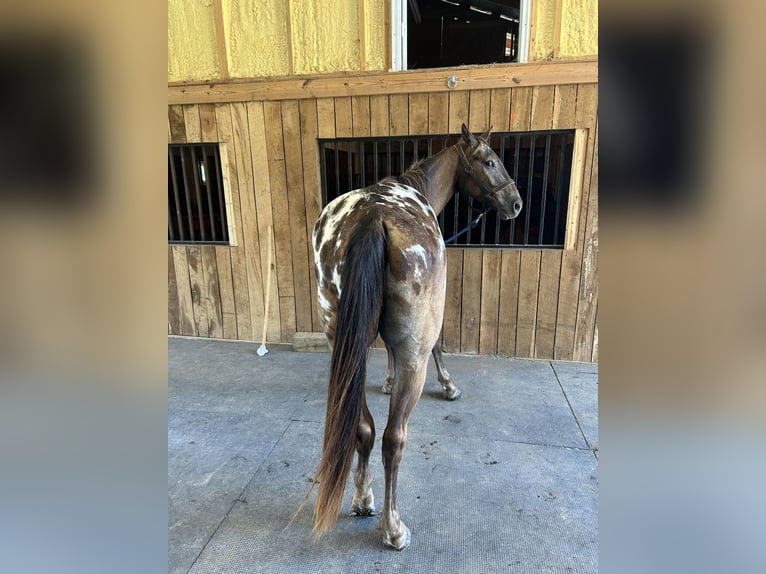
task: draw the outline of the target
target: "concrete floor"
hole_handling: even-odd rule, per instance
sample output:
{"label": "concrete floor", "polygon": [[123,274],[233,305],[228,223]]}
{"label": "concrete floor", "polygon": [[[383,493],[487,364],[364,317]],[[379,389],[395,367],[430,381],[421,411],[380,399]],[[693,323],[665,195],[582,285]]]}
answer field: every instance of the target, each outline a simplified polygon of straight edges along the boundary
{"label": "concrete floor", "polygon": [[[288,346],[270,345],[266,356],[256,356],[257,344],[190,339],[169,338],[168,484],[169,488],[169,573],[388,573],[597,572],[598,544],[598,473],[597,364],[446,355],[446,365],[464,396],[456,402],[443,401],[432,363],[424,393],[410,421],[408,446],[400,470],[398,499],[401,516],[412,531],[412,545],[401,553],[384,547],[377,517],[350,517],[351,479],[337,526],[314,545],[310,540],[310,503],[293,525],[286,526],[307,490],[310,476],[320,456],[326,394],[328,353],[296,353]],[[368,404],[377,424],[376,443],[371,461],[377,509],[383,505],[383,474],[380,446],[389,399],[379,391],[387,370],[384,351],[373,352],[368,371]]]}

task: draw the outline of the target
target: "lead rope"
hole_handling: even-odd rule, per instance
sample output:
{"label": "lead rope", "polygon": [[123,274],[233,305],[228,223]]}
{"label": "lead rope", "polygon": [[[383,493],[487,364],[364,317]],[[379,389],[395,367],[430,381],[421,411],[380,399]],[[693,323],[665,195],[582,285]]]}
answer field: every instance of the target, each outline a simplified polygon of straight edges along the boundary
{"label": "lead rope", "polygon": [[448,239],[445,240],[445,245],[452,242],[470,230],[477,226],[481,219],[487,212],[489,208],[488,208],[483,211],[472,221],[462,230]]}

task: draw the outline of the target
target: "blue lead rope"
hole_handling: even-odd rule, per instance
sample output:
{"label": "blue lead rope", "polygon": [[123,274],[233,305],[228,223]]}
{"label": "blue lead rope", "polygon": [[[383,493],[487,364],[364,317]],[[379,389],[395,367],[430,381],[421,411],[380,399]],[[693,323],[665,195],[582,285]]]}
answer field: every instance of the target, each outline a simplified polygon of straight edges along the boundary
{"label": "blue lead rope", "polygon": [[486,210],[482,212],[462,230],[448,239],[445,240],[445,245],[451,243],[459,237],[464,234],[477,225],[486,212]]}

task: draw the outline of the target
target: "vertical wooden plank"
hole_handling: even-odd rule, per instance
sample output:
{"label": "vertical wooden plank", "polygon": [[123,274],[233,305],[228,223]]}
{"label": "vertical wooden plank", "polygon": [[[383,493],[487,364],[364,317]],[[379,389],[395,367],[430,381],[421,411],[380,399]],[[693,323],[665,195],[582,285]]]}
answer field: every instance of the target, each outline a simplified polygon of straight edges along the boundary
{"label": "vertical wooden plank", "polygon": [[194,316],[196,334],[201,337],[209,337],[209,323],[207,310],[205,274],[199,245],[191,245],[187,247],[187,254],[191,291],[192,305]]}
{"label": "vertical wooden plank", "polygon": [[428,134],[444,134],[448,133],[449,127],[449,93],[445,92],[436,92],[428,94]]}
{"label": "vertical wooden plank", "polygon": [[370,100],[369,96],[355,96],[351,98],[352,116],[352,132],[355,137],[369,137],[371,128],[370,105]]}
{"label": "vertical wooden plank", "polygon": [[184,113],[182,105],[170,105],[168,108],[168,116],[170,132],[170,143],[186,143],[186,133]]}
{"label": "vertical wooden plank", "polygon": [[198,143],[202,141],[201,136],[201,128],[199,107],[196,105],[183,105],[186,139],[187,143]]}
{"label": "vertical wooden plank", "polygon": [[389,106],[390,110],[389,123],[389,132],[391,136],[400,135],[405,135],[409,133],[409,96],[406,94],[396,94],[389,96]]}
{"label": "vertical wooden plank", "polygon": [[559,296],[557,308],[556,329],[554,347],[554,359],[561,360],[573,360],[574,339],[577,315],[577,305],[578,301],[581,257],[575,250],[562,252],[562,261],[560,275]]}
{"label": "vertical wooden plank", "polygon": [[336,138],[335,119],[335,98],[318,98],[316,101],[317,106],[318,128],[318,134],[320,138]]}
{"label": "vertical wooden plank", "polygon": [[218,141],[217,124],[215,113],[215,106],[212,104],[199,104],[199,113],[201,141],[206,142],[214,142]]}
{"label": "vertical wooden plank", "polygon": [[296,0],[285,0],[284,5],[284,16],[286,24],[287,48],[288,70],[288,75],[292,76],[295,72],[295,63],[294,52],[295,52],[293,36],[293,28],[292,9],[291,4]]}
{"label": "vertical wooden plank", "polygon": [[482,251],[481,289],[480,307],[481,318],[479,340],[479,354],[497,354],[500,281],[501,251],[487,249]]}
{"label": "vertical wooden plank", "polygon": [[468,128],[473,132],[478,132],[482,133],[490,126],[490,90],[472,90],[470,95],[469,116],[469,120],[467,124]]}
{"label": "vertical wooden plank", "polygon": [[371,136],[376,137],[381,137],[388,136],[390,127],[389,110],[389,98],[385,95],[372,95],[370,99]]}
{"label": "vertical wooden plank", "polygon": [[271,192],[274,241],[276,250],[275,267],[277,278],[281,335],[282,340],[289,341],[296,330],[295,315],[295,293],[293,259],[293,250],[290,219],[290,210],[287,186],[283,126],[280,101],[263,102],[268,169]]}
{"label": "vertical wooden plank", "polygon": [[534,350],[534,357],[544,359],[554,359],[554,343],[556,326],[557,308],[559,292],[562,252],[558,250],[543,250],[541,254],[540,279],[537,307],[538,307],[535,345]]}
{"label": "vertical wooden plank", "polygon": [[563,0],[553,0],[554,8],[553,7],[554,13],[553,19],[554,23],[553,42],[553,58],[557,60],[560,56],[561,34],[561,27],[563,16]]}
{"label": "vertical wooden plank", "polygon": [[578,86],[576,109],[576,128],[587,128],[587,142],[583,185],[582,190],[580,216],[576,245],[578,250],[582,251],[583,241],[586,229],[587,206],[589,202],[590,180],[595,147],[596,119],[598,104],[598,84],[584,84]]}
{"label": "vertical wooden plank", "polygon": [[175,266],[172,247],[169,244],[168,249],[168,330],[169,334],[180,334],[180,314],[178,294]]}
{"label": "vertical wooden plank", "polygon": [[587,142],[587,129],[578,129],[575,134],[573,156],[571,166],[571,170],[569,186],[569,193],[567,209],[567,218],[565,226],[565,237],[564,246],[565,250],[572,250],[576,248],[576,242],[579,235],[579,229],[580,217],[577,215],[581,212],[581,207],[585,174],[584,174],[586,159],[586,155],[588,147]]}
{"label": "vertical wooden plank", "polygon": [[428,111],[429,101],[427,93],[418,93],[409,95],[409,134],[424,134],[428,133]]}
{"label": "vertical wooden plank", "polygon": [[546,130],[551,128],[553,117],[553,110],[554,90],[554,86],[536,86],[532,88],[532,104],[530,126],[532,130]]}
{"label": "vertical wooden plank", "polygon": [[358,20],[360,59],[360,70],[366,70],[367,66],[366,49],[366,25],[365,4],[365,0],[358,0]]}
{"label": "vertical wooden plank", "polygon": [[[577,315],[577,305],[578,299],[581,256],[576,249],[569,249],[562,252],[554,345],[554,353],[553,358],[559,360],[571,360],[573,356],[575,328]],[[554,129],[571,129],[577,126],[576,119],[577,85],[555,86],[554,100],[553,123]]]}
{"label": "vertical wooden plank", "polygon": [[525,358],[533,357],[534,342],[536,334],[537,306],[541,252],[536,250],[523,250],[520,255],[519,297],[518,302],[517,322],[516,345],[515,356]]}
{"label": "vertical wooden plank", "polygon": [[296,331],[308,332],[312,330],[309,256],[309,238],[307,234],[307,228],[301,141],[301,126],[298,100],[287,100],[282,102],[282,117],[287,189],[288,193],[295,305]]}
{"label": "vertical wooden plank", "polygon": [[236,247],[230,247],[230,258],[237,328],[237,338],[241,340],[252,340],[252,324],[250,314],[250,301],[241,211],[239,177],[237,166],[235,141],[233,131],[231,108],[231,104],[215,104],[215,115],[219,141],[224,143],[229,151],[226,156],[232,200],[231,204],[234,223]]}
{"label": "vertical wooden plank", "polygon": [[253,169],[250,131],[245,103],[233,103],[231,107],[236,162],[239,178],[240,201],[243,243],[247,276],[251,329],[248,339],[254,341],[260,339],[264,313],[264,287],[262,278],[261,247],[255,204],[255,186]]}
{"label": "vertical wooden plank", "polygon": [[[529,22],[529,48],[526,57],[526,62],[531,63],[535,61],[535,49],[537,29],[537,0],[529,0],[529,14],[527,15]],[[519,60],[521,63],[521,54],[519,54]]]}
{"label": "vertical wooden plank", "polygon": [[447,278],[442,346],[445,351],[457,353],[461,352],[461,314],[462,292],[463,262],[463,249],[448,248],[446,252],[447,266]]}
{"label": "vertical wooden plank", "polygon": [[335,97],[335,127],[336,137],[351,137],[353,133],[352,105],[350,97]]}
{"label": "vertical wooden plank", "polygon": [[215,246],[203,245],[200,250],[204,272],[206,300],[205,300],[208,323],[208,333],[210,337],[222,338],[223,334],[222,323],[223,323],[217,263],[216,259]]}
{"label": "vertical wooden plank", "polygon": [[577,84],[570,84],[568,85],[556,85],[554,91],[553,118],[553,129],[571,129],[576,127],[575,107],[577,96]]}
{"label": "vertical wooden plank", "polygon": [[300,129],[302,152],[302,163],[304,183],[306,220],[306,230],[308,242],[308,258],[310,269],[309,275],[310,283],[312,331],[317,332],[322,330],[318,310],[316,276],[314,265],[314,255],[311,240],[314,225],[321,211],[321,189],[319,167],[319,157],[317,141],[318,133],[318,121],[316,99],[301,99],[299,103],[299,109],[301,125]]}
{"label": "vertical wooden plank", "polygon": [[448,126],[450,134],[460,134],[462,123],[468,125],[469,115],[469,91],[463,91],[459,92],[449,92],[449,121]]}
{"label": "vertical wooden plank", "polygon": [[490,111],[489,122],[493,131],[503,132],[504,131],[509,131],[510,121],[511,93],[511,88],[499,88],[490,91]]}
{"label": "vertical wooden plank", "polygon": [[229,72],[228,51],[227,47],[222,4],[222,0],[213,0],[215,23],[216,51],[221,77],[225,81],[230,76]]}
{"label": "vertical wooden plank", "polygon": [[574,215],[579,218],[577,235],[575,239],[574,249],[565,250],[562,256],[562,262],[556,336],[554,353],[555,359],[570,360],[575,359],[575,333],[578,321],[578,309],[585,230],[590,197],[591,173],[595,140],[594,136],[598,93],[596,84],[585,84],[577,86],[574,127],[588,129],[588,135],[585,156],[585,164],[580,203],[580,212]]}
{"label": "vertical wooden plank", "polygon": [[595,316],[595,320],[593,342],[593,349],[591,357],[591,361],[597,364],[599,360],[598,357],[598,307],[596,304]]}
{"label": "vertical wooden plank", "polygon": [[464,254],[461,311],[461,353],[478,354],[481,315],[482,253],[479,249],[466,249]]}
{"label": "vertical wooden plank", "polygon": [[189,268],[187,253],[187,247],[183,245],[173,245],[171,249],[173,253],[173,261],[175,268],[175,278],[178,291],[179,315],[179,334],[193,336],[197,335],[196,324],[194,316]]}
{"label": "vertical wooden plank", "polygon": [[515,356],[519,284],[520,251],[516,250],[502,250],[499,298],[498,325],[498,353],[502,355]]}
{"label": "vertical wooden plank", "polygon": [[586,225],[586,231],[584,240],[580,290],[575,335],[574,360],[587,361],[592,359],[595,331],[596,315],[598,296],[598,132],[596,128],[590,185]]}
{"label": "vertical wooden plank", "polygon": [[513,88],[511,98],[510,123],[510,131],[525,131],[529,130],[532,105],[532,88]]}
{"label": "vertical wooden plank", "polygon": [[236,310],[231,266],[230,247],[216,246],[214,247],[215,254],[220,296],[222,337],[226,339],[237,339],[237,333]]}

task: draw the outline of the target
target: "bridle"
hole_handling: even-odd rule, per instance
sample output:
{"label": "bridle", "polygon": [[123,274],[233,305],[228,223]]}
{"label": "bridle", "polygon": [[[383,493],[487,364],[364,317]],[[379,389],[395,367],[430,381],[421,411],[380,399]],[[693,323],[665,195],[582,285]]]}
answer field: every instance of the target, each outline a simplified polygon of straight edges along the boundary
{"label": "bridle", "polygon": [[513,179],[509,178],[508,180],[490,188],[483,183],[475,174],[460,144],[459,143],[454,145],[465,171],[465,174],[468,176],[477,184],[484,194],[484,198],[488,199],[492,198],[500,192],[514,183]]}
{"label": "bridle", "polygon": [[[477,178],[462,148],[458,143],[454,145],[463,166],[466,174],[477,184],[484,194],[482,201],[485,199],[490,199],[503,190],[514,183],[512,178],[491,188],[487,187],[484,183]],[[470,222],[466,227],[451,237],[445,240],[445,244],[449,244],[476,226],[484,215],[490,210],[491,206],[487,204],[477,217]],[[475,210],[475,208],[471,207],[468,209]]]}

